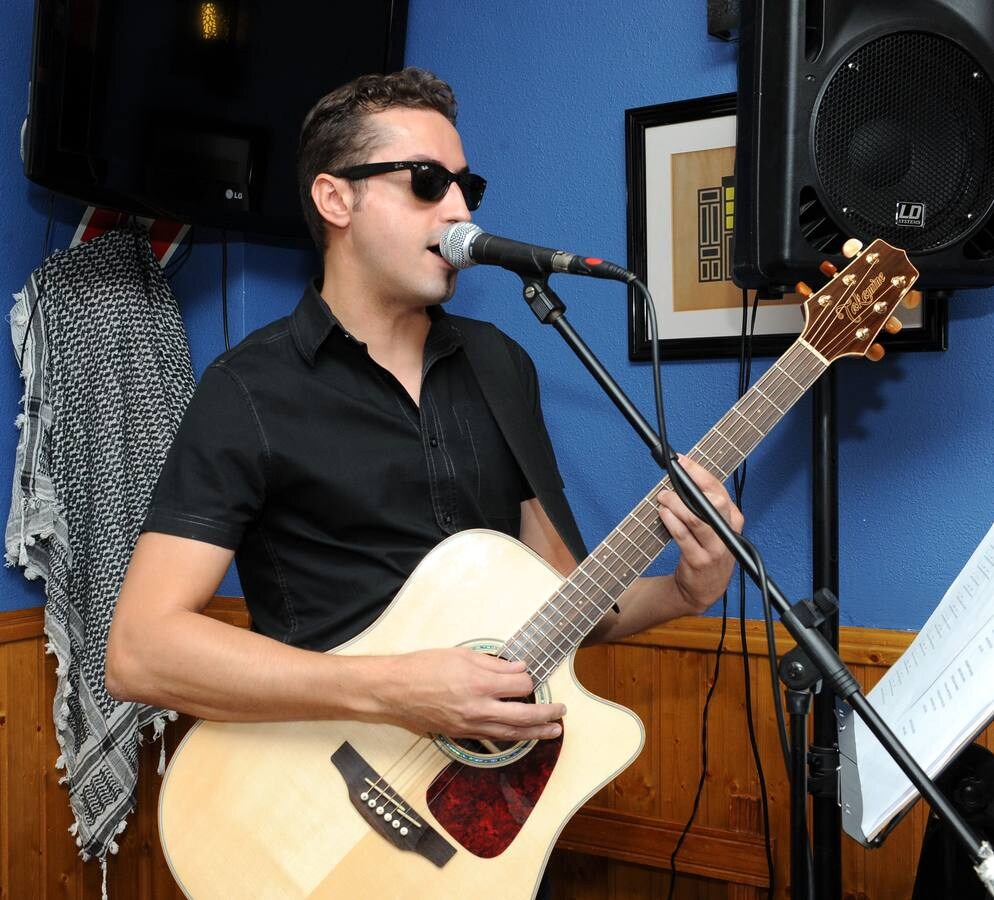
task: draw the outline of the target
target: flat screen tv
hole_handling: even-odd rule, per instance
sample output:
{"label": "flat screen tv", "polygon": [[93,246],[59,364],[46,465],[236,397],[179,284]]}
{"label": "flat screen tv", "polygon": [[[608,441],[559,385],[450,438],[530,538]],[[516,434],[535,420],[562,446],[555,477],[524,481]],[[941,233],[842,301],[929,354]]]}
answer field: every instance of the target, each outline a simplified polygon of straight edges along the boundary
{"label": "flat screen tv", "polygon": [[151,0],[36,0],[29,110],[25,135],[25,173],[35,183],[93,205],[203,225],[284,236],[306,236],[295,180],[295,151],[300,124],[309,107],[322,95],[361,73],[394,71],[403,65],[408,0]]}

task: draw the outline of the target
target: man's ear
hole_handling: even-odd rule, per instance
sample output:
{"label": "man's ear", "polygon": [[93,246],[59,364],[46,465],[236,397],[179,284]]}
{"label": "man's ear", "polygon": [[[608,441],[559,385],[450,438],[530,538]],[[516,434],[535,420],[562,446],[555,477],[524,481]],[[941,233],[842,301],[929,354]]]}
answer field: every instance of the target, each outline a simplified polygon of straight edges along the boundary
{"label": "man's ear", "polygon": [[333,176],[326,173],[319,173],[311,184],[311,196],[318,213],[330,225],[341,228],[348,226],[350,222],[354,192],[351,183],[344,179]]}

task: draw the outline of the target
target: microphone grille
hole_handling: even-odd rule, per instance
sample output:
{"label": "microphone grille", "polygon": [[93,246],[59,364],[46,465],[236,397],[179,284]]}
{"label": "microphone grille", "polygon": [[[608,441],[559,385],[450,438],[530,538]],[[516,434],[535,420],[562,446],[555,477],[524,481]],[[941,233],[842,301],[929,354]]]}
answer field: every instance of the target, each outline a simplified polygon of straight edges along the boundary
{"label": "microphone grille", "polygon": [[439,250],[443,258],[457,269],[464,269],[476,264],[470,256],[470,247],[477,235],[482,234],[482,229],[469,222],[461,222],[449,226],[442,234],[439,245]]}

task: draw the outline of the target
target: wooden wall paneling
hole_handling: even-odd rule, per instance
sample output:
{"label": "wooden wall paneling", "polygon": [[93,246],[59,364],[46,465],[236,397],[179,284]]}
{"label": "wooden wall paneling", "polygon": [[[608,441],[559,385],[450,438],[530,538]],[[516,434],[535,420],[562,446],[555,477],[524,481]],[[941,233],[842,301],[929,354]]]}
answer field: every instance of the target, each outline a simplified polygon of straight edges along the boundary
{"label": "wooden wall paneling", "polygon": [[612,900],[645,900],[645,898],[660,898],[665,897],[664,890],[668,890],[668,876],[658,869],[642,866],[620,864],[612,867],[612,875],[611,892]]}
{"label": "wooden wall paneling", "polygon": [[613,665],[614,689],[610,697],[635,712],[641,719],[648,735],[646,745],[636,761],[614,780],[613,809],[648,816],[659,816],[657,775],[659,771],[659,724],[654,696],[658,692],[659,674],[659,654],[651,649],[616,645]]}
{"label": "wooden wall paneling", "polygon": [[[700,822],[714,828],[730,828],[729,796],[740,796],[748,792],[755,779],[751,755],[742,753],[742,737],[747,734],[746,727],[744,695],[745,682],[741,656],[723,652],[717,685],[709,713],[708,770],[702,798]],[[705,695],[713,682],[715,654],[699,654],[704,664],[702,691]],[[700,733],[700,716],[697,727]]]}
{"label": "wooden wall paneling", "polygon": [[8,867],[5,889],[9,898],[32,897],[44,876],[44,825],[41,799],[44,795],[43,748],[43,730],[39,716],[45,705],[45,684],[36,640],[8,644],[6,660],[9,713],[7,723],[7,765],[8,779],[5,786],[6,824],[9,836]]}
{"label": "wooden wall paneling", "polygon": [[549,874],[555,886],[555,897],[571,900],[610,900],[610,868],[604,865],[603,860],[589,855],[561,850],[557,850],[553,854],[549,867]]}
{"label": "wooden wall paneling", "polygon": [[662,726],[656,738],[660,747],[660,794],[660,816],[664,821],[685,823],[691,813],[693,796],[700,774],[699,724],[705,695],[702,689],[707,661],[698,653],[682,650],[661,655],[660,674],[657,696]]}
{"label": "wooden wall paneling", "polygon": [[55,657],[44,653],[44,638],[38,638],[33,642],[43,670],[44,696],[39,706],[40,723],[43,729],[43,753],[41,761],[44,768],[45,785],[44,804],[46,857],[44,871],[38,872],[45,886],[45,898],[52,898],[80,900],[84,895],[82,880],[83,871],[75,844],[75,839],[68,831],[73,819],[69,806],[67,786],[58,784],[65,771],[54,769],[59,750],[53,717],[52,702],[56,690]]}
{"label": "wooden wall paneling", "polygon": [[[789,818],[790,787],[779,736],[771,683],[772,679],[766,647],[765,634],[757,642],[749,641],[749,667],[756,737],[767,790],[771,833],[774,843],[774,865],[776,882],[785,897],[790,895],[785,891],[789,886],[790,841]],[[756,834],[763,835],[760,784],[749,742],[745,708],[743,699],[739,730],[734,732],[734,741],[739,744],[744,755],[748,755],[751,780],[751,794],[759,805],[759,828]],[[793,641],[777,641],[777,651],[780,656],[793,646]],[[743,667],[741,648],[735,656],[736,667],[741,671]]]}

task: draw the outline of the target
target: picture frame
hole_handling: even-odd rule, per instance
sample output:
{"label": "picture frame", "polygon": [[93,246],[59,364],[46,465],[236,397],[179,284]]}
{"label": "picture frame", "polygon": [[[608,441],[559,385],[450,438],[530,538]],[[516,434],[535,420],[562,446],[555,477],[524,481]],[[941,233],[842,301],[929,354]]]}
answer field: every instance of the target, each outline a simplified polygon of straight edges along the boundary
{"label": "picture frame", "polygon": [[[649,289],[654,299],[660,332],[659,347],[662,359],[695,359],[739,356],[743,323],[743,293],[731,280],[736,100],[735,92],[625,110],[626,156],[628,203],[628,266]],[[901,307],[896,314],[905,328],[886,339],[886,350],[943,350],[947,348],[948,310],[946,296],[925,294],[914,308]],[[804,323],[799,296],[789,294],[781,298],[760,298],[751,352],[756,356],[779,356],[795,341]],[[642,296],[630,284],[628,309],[629,359],[636,361],[651,359],[648,316]],[[754,296],[750,293],[747,301],[750,317]]]}

